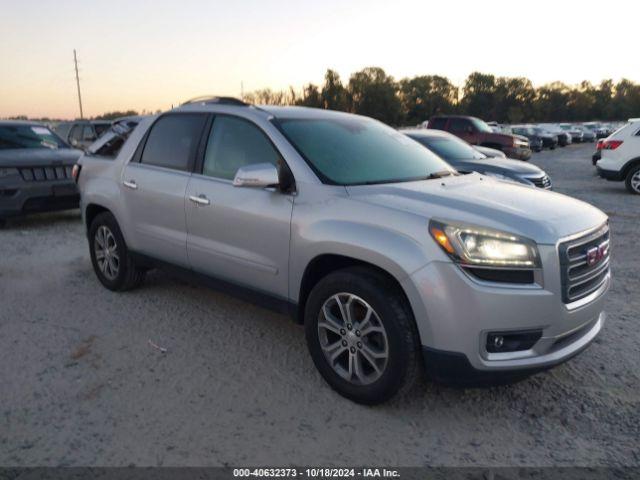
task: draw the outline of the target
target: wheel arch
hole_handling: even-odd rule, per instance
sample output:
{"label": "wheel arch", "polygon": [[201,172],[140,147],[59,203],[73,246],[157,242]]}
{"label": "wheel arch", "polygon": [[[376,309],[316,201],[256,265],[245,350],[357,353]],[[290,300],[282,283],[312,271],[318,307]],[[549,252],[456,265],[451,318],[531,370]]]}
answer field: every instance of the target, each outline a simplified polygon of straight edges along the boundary
{"label": "wheel arch", "polygon": [[631,170],[635,167],[635,166],[640,165],[640,157],[635,157],[637,158],[632,159],[625,164],[622,171],[622,178],[624,181]]}
{"label": "wheel arch", "polygon": [[370,270],[388,279],[397,289],[411,309],[411,303],[398,278],[385,269],[367,261],[353,257],[344,255],[327,253],[318,255],[311,260],[307,265],[302,276],[298,297],[297,308],[294,315],[294,320],[300,324],[304,324],[304,312],[307,300],[310,293],[313,288],[320,280],[333,272],[347,268],[356,267],[362,267]]}
{"label": "wheel arch", "polygon": [[113,212],[109,209],[99,204],[93,203],[89,203],[86,207],[84,213],[85,225],[85,229],[88,235],[91,224],[97,215],[104,213],[109,213],[115,216]]}

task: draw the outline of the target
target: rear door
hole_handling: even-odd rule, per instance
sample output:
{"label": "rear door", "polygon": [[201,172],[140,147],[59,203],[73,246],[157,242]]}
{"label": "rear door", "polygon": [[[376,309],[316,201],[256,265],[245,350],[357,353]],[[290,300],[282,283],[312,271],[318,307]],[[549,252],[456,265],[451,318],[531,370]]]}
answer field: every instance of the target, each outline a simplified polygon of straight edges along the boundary
{"label": "rear door", "polygon": [[207,140],[201,167],[192,176],[187,189],[187,224],[188,228],[187,247],[191,266],[196,271],[284,298],[288,296],[288,273],[290,226],[293,203],[293,196],[272,188],[234,187],[232,181],[238,169],[243,166],[267,162],[279,166],[284,164],[279,152],[260,128],[249,120],[227,115],[220,115],[215,118]]}
{"label": "rear door", "polygon": [[199,143],[207,118],[207,114],[187,113],[173,113],[162,116],[153,124],[131,162],[124,168],[120,186],[130,223],[130,242],[135,251],[174,264],[187,267],[186,240],[185,195]]}

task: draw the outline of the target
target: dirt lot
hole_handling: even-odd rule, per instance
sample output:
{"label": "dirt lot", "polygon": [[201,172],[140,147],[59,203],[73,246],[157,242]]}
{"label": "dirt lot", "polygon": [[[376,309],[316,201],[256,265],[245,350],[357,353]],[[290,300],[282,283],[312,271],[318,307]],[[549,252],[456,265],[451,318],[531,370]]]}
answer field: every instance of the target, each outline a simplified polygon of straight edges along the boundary
{"label": "dirt lot", "polygon": [[[640,465],[640,254],[640,196],[627,195],[622,184],[595,179],[590,161],[592,146],[574,146],[534,155],[533,161],[551,174],[557,190],[590,202],[610,214],[612,230],[614,284],[608,302],[609,319],[601,336],[588,350],[568,363],[513,386],[460,390],[426,383],[415,395],[381,407],[367,408],[345,401],[324,384],[307,354],[302,329],[281,316],[205,288],[179,282],[160,272],[151,274],[141,290],[117,295],[101,287],[92,272],[78,212],[38,216],[13,222],[0,236],[0,465],[290,465],[509,465]],[[164,354],[150,345],[149,340],[168,350]]]}

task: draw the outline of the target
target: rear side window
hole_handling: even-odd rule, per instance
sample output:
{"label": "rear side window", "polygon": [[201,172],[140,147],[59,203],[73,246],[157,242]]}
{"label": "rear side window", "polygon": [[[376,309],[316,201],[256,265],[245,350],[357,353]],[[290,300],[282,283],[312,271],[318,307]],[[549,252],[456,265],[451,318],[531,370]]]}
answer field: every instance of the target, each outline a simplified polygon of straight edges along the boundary
{"label": "rear side window", "polygon": [[95,139],[95,134],[92,126],[90,125],[85,125],[83,128],[82,140],[87,141],[91,141]]}
{"label": "rear side window", "polygon": [[155,122],[148,136],[141,158],[141,163],[178,170],[189,170],[191,161],[194,157],[199,139],[206,119],[206,115],[198,114],[173,114],[163,116]]}
{"label": "rear side window", "polygon": [[436,118],[431,121],[429,127],[435,129],[444,130],[446,126],[447,120],[446,118]]}
{"label": "rear side window", "polygon": [[232,117],[220,116],[215,119],[207,145],[203,167],[203,174],[208,176],[225,179],[232,180],[239,168],[252,164],[263,163],[270,163],[278,167],[280,159],[279,154],[262,131],[257,127],[248,121]]}
{"label": "rear side window", "polygon": [[69,135],[70,140],[78,142],[81,141],[82,135],[82,126],[80,125],[74,125],[71,130],[70,134]]}

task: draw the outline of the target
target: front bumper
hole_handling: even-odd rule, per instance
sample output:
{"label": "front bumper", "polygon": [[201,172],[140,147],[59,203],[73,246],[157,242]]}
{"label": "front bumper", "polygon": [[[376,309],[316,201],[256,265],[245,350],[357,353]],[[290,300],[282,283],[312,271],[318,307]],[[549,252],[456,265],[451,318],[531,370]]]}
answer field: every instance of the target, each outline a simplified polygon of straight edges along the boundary
{"label": "front bumper", "polygon": [[513,158],[521,160],[526,160],[530,159],[532,155],[532,151],[530,148],[512,147],[504,147],[502,151],[506,154],[507,158]]}
{"label": "front bumper", "polygon": [[71,180],[67,180],[40,182],[26,182],[19,179],[11,181],[0,182],[0,218],[16,216],[28,213],[43,212],[78,208],[79,203],[79,194],[76,184]]}
{"label": "front bumper", "polygon": [[[604,302],[610,283],[610,275],[598,293],[579,305],[567,305],[562,302],[560,273],[555,246],[540,245],[540,252],[544,268],[540,274],[539,283],[528,285],[500,284],[478,280],[450,262],[433,262],[414,273],[402,283],[413,309],[427,357],[443,352],[447,358],[458,358],[457,364],[467,362],[471,372],[487,375],[494,373],[507,376],[549,368],[570,358],[586,347],[597,336],[605,321]],[[514,352],[494,353],[487,352],[487,336],[493,332],[518,332],[538,329],[542,333],[541,337],[531,348]]]}
{"label": "front bumper", "polygon": [[470,362],[466,355],[461,353],[444,351],[423,346],[423,359],[428,376],[432,379],[439,382],[470,386],[477,385],[481,386],[491,383],[503,381],[507,382],[519,379],[525,376],[544,371],[567,361],[585,350],[595,339],[605,323],[606,313],[602,312],[595,322],[591,322],[586,326],[578,331],[579,338],[565,347],[537,358],[537,362],[534,366],[528,363],[521,366],[517,365],[513,368],[497,370],[488,370],[475,368]]}

